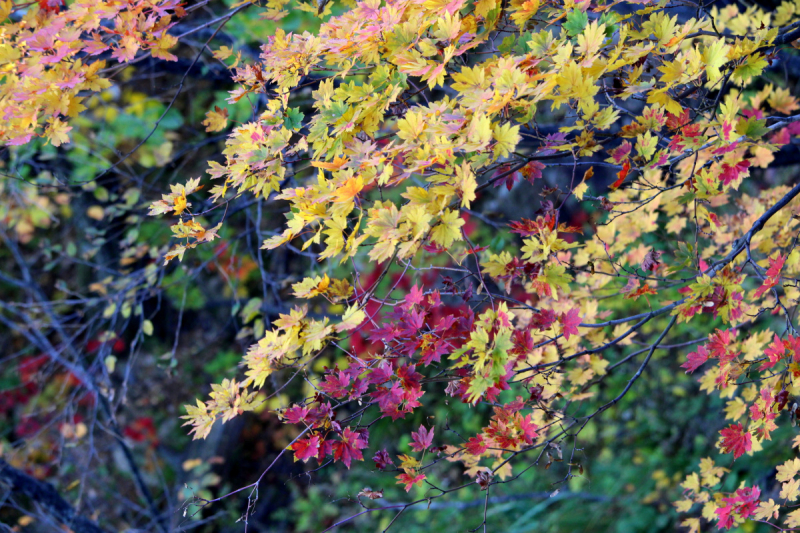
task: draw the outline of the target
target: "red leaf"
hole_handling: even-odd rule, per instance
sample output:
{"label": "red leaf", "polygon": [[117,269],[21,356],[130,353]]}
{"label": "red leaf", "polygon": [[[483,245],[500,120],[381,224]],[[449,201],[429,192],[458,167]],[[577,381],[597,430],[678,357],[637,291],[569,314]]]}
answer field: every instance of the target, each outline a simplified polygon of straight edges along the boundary
{"label": "red leaf", "polygon": [[613,184],[609,185],[612,190],[615,190],[621,186],[626,178],[629,172],[631,167],[630,163],[627,159],[623,164],[621,170],[617,174],[617,180]]}
{"label": "red leaf", "polygon": [[[519,429],[523,432],[525,442],[530,446],[538,436],[537,429],[538,429],[538,425],[532,422],[530,414],[525,417],[519,419]],[[517,414],[518,418],[521,415]]]}
{"label": "red leaf", "polygon": [[735,460],[745,453],[751,450],[752,444],[751,436],[750,432],[745,430],[741,423],[737,424],[733,424],[719,432],[723,437],[721,445],[723,453],[733,453]]}
{"label": "red leaf", "polygon": [[375,453],[372,459],[375,462],[376,466],[379,470],[383,470],[393,463],[386,449],[384,449]]}
{"label": "red leaf", "polygon": [[344,429],[341,437],[342,441],[334,441],[333,446],[334,460],[341,460],[349,470],[353,459],[359,460],[363,460],[363,455],[360,450],[366,448],[368,444],[365,438],[363,438],[362,433],[354,431],[348,427]]}
{"label": "red leaf", "polygon": [[467,452],[472,455],[479,456],[483,454],[488,448],[487,444],[484,440],[482,435],[478,435],[469,439],[465,446]]}
{"label": "red leaf", "polygon": [[775,333],[773,341],[764,352],[769,359],[763,363],[760,369],[765,370],[771,368],[784,356],[786,349],[785,343]]}
{"label": "red leaf", "polygon": [[774,259],[770,258],[769,261],[770,266],[766,272],[766,278],[761,286],[756,290],[755,297],[761,297],[766,292],[771,289],[779,283],[781,271],[785,262],[785,258],[780,254]]}
{"label": "red leaf", "polygon": [[286,422],[294,424],[297,424],[305,420],[309,413],[309,409],[303,406],[295,405],[285,410],[283,416]]}
{"label": "red leaf", "polygon": [[566,313],[562,313],[560,319],[563,329],[564,339],[569,340],[570,336],[578,334],[578,326],[581,322],[581,318],[579,314],[579,311],[576,307]]}
{"label": "red leaf", "polygon": [[407,473],[403,473],[395,478],[398,479],[398,484],[404,484],[406,492],[410,491],[412,486],[421,482],[426,478],[425,474],[421,474],[414,476]]}
{"label": "red leaf", "polygon": [[720,181],[726,186],[737,179],[741,173],[747,172],[750,166],[749,160],[744,160],[732,165],[725,163],[722,164],[722,171],[719,177]]}
{"label": "red leaf", "polygon": [[317,456],[318,451],[320,444],[320,438],[317,434],[307,439],[300,439],[291,445],[291,449],[295,452],[295,457],[299,460],[305,462],[310,458]]}
{"label": "red leaf", "polygon": [[428,430],[421,424],[418,432],[412,432],[412,442],[409,447],[418,452],[427,450],[431,446],[434,433],[434,427]]}
{"label": "red leaf", "polygon": [[709,353],[705,347],[706,346],[700,346],[696,352],[689,353],[687,357],[688,361],[680,366],[686,369],[686,373],[691,373],[701,366],[707,361],[709,357]]}

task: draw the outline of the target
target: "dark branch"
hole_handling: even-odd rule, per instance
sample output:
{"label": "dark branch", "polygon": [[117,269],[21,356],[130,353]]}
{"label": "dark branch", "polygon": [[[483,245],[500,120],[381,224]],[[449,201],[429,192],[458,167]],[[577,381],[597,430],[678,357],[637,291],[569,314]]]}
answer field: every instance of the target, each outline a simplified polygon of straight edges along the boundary
{"label": "dark branch", "polygon": [[0,483],[8,492],[10,496],[23,495],[36,504],[40,511],[45,513],[61,524],[65,526],[75,533],[105,533],[105,530],[89,519],[79,515],[75,510],[58,492],[51,484],[37,479],[9,465],[4,459],[0,458]]}

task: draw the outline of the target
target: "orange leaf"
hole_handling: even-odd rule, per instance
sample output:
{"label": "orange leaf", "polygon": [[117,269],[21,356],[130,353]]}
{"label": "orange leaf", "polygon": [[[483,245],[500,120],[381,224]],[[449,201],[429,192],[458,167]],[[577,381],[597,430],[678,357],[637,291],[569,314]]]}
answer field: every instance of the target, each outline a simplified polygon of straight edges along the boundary
{"label": "orange leaf", "polygon": [[613,191],[620,187],[626,178],[630,170],[630,163],[627,159],[623,164],[622,169],[617,173],[618,178],[610,187]]}
{"label": "orange leaf", "polygon": [[363,178],[360,176],[348,179],[346,183],[335,191],[335,198],[334,202],[338,203],[342,203],[350,201],[363,189]]}
{"label": "orange leaf", "polygon": [[329,163],[320,161],[312,161],[312,166],[318,168],[331,171],[335,171],[340,169],[350,161],[346,158],[335,157],[333,161]]}

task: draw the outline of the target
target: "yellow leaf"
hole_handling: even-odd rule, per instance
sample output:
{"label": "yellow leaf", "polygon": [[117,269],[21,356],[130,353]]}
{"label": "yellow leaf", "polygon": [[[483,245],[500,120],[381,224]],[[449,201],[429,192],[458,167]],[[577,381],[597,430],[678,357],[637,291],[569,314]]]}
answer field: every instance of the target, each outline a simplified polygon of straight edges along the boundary
{"label": "yellow leaf", "polygon": [[186,193],[184,189],[179,196],[175,197],[173,201],[175,215],[179,215],[187,208],[187,202]]}
{"label": "yellow leaf", "polygon": [[342,318],[342,322],[335,326],[335,330],[339,332],[353,329],[360,325],[366,318],[366,313],[357,305],[348,307]]}
{"label": "yellow leaf", "polygon": [[226,128],[228,119],[228,109],[215,106],[214,110],[211,110],[206,113],[206,118],[202,123],[206,128],[205,132],[216,132],[224,130]]}
{"label": "yellow leaf", "polygon": [[796,458],[788,461],[777,467],[776,481],[785,482],[790,480],[794,478],[800,471],[800,459]]}
{"label": "yellow leaf", "polygon": [[92,219],[97,220],[102,220],[104,216],[104,210],[101,206],[97,205],[93,205],[87,209],[87,216]]}
{"label": "yellow leaf", "polygon": [[226,46],[221,46],[219,49],[213,52],[214,57],[219,60],[224,60],[231,56],[233,52],[232,49]]}
{"label": "yellow leaf", "polygon": [[582,34],[577,36],[578,46],[578,51],[586,58],[594,56],[599,50],[602,45],[605,38],[605,24],[600,24],[596,21],[593,22],[587,26]]}
{"label": "yellow leaf", "polygon": [[402,469],[414,469],[420,466],[421,463],[416,459],[412,457],[405,454],[402,454],[397,457],[401,460],[401,464],[398,466]]}
{"label": "yellow leaf", "polygon": [[459,217],[459,212],[447,209],[441,218],[441,222],[434,227],[430,236],[434,242],[444,248],[448,248],[455,241],[461,239],[461,233],[460,229],[465,223],[463,219]]}
{"label": "yellow leaf", "polygon": [[774,500],[770,498],[768,501],[761,501],[758,508],[755,513],[754,518],[758,520],[766,520],[777,519],[779,515],[780,506],[774,502]]}
{"label": "yellow leaf", "polygon": [[52,145],[57,147],[69,142],[69,138],[67,134],[72,128],[65,123],[58,119],[54,119],[46,131],[46,136]]}
{"label": "yellow leaf", "polygon": [[681,522],[681,526],[689,529],[688,533],[699,533],[700,529],[700,518],[687,518]]}
{"label": "yellow leaf", "polygon": [[789,481],[782,484],[780,495],[781,498],[786,499],[790,501],[795,501],[800,493],[800,479],[793,479]]}
{"label": "yellow leaf", "polygon": [[461,166],[456,168],[458,186],[462,193],[462,199],[461,206],[468,209],[473,201],[476,199],[476,190],[478,185],[474,174],[469,164],[465,162]]}
{"label": "yellow leaf", "polygon": [[496,125],[494,128],[494,138],[496,141],[494,148],[494,153],[496,157],[505,157],[514,150],[520,139],[519,133],[520,125],[512,126],[508,123],[501,125]]}
{"label": "yellow leaf", "polygon": [[786,516],[784,520],[786,525],[790,528],[795,528],[800,527],[800,510],[797,510],[790,513]]}

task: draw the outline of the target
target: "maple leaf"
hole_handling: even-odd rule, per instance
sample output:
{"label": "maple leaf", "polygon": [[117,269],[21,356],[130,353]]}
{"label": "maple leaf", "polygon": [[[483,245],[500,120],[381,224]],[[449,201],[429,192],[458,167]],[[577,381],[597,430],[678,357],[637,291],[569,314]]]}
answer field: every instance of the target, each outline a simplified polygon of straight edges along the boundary
{"label": "maple leaf", "polygon": [[692,373],[705,363],[709,357],[709,353],[705,347],[706,346],[700,346],[696,352],[690,352],[687,356],[688,361],[680,366],[686,369],[686,373]]}
{"label": "maple leaf", "polygon": [[293,424],[297,424],[305,420],[309,413],[309,409],[303,406],[296,405],[289,408],[284,411],[283,416],[284,420],[288,422]]}
{"label": "maple leaf", "polygon": [[300,282],[293,284],[292,288],[295,297],[302,298],[312,298],[318,295],[323,295],[327,293],[330,283],[330,279],[326,273],[322,278],[318,276],[314,278],[309,277]]}
{"label": "maple leaf", "polygon": [[57,147],[69,142],[68,132],[72,130],[72,127],[58,119],[54,119],[51,123],[47,130],[46,136],[52,145]]}
{"label": "maple leaf", "polygon": [[733,424],[720,431],[722,437],[721,446],[723,453],[733,453],[735,459],[737,459],[747,452],[751,451],[752,447],[751,433],[745,430],[741,423]]}
{"label": "maple leaf", "polygon": [[483,454],[489,448],[484,440],[482,435],[478,435],[469,439],[465,446],[466,451],[472,455],[479,456]]}
{"label": "maple leaf", "polygon": [[308,459],[317,456],[320,446],[320,438],[317,434],[306,439],[299,439],[291,445],[291,449],[295,452],[295,458],[306,463]]}
{"label": "maple leaf", "polygon": [[787,461],[781,465],[777,466],[776,480],[780,482],[786,482],[791,480],[796,477],[799,472],[800,474],[800,459],[796,458]]}
{"label": "maple leaf", "polygon": [[721,76],[720,67],[724,65],[728,60],[727,54],[730,48],[723,39],[712,40],[710,45],[705,47],[702,53],[702,58],[706,67],[706,71],[709,82],[716,82]]}
{"label": "maple leaf", "polygon": [[588,22],[588,15],[580,9],[574,9],[567,14],[566,21],[563,25],[564,28],[570,37],[574,37],[582,33]]}
{"label": "maple leaf", "polygon": [[533,160],[535,161],[531,161],[524,166],[520,170],[521,175],[528,181],[533,184],[535,179],[542,179],[542,170],[546,167],[542,162]]}
{"label": "maple leaf", "polygon": [[719,177],[721,183],[725,186],[727,186],[739,179],[742,174],[746,174],[750,166],[750,160],[743,160],[745,161],[740,161],[732,165],[728,163],[723,163]]}
{"label": "maple leaf", "polygon": [[800,510],[796,510],[786,515],[784,522],[788,528],[796,528],[800,527]]}
{"label": "maple leaf", "polygon": [[800,493],[800,479],[793,479],[783,483],[781,487],[780,497],[788,501],[796,501]]}
{"label": "maple leaf", "polygon": [[419,485],[426,478],[426,474],[419,474],[405,472],[395,477],[398,479],[397,484],[405,485],[404,489],[408,493],[414,485]]}
{"label": "maple leaf", "polygon": [[764,353],[769,359],[762,364],[761,369],[764,370],[771,368],[782,358],[786,352],[786,344],[779,338],[777,334],[774,334],[773,342],[769,346]]}
{"label": "maple leaf", "polygon": [[646,255],[641,265],[642,270],[646,271],[655,272],[658,268],[660,264],[660,257],[663,252],[654,250],[650,250]]}
{"label": "maple leaf", "polygon": [[515,149],[520,139],[519,131],[520,127],[511,125],[507,123],[502,125],[496,125],[493,131],[493,135],[496,142],[494,149],[495,157],[506,157],[509,153]]}
{"label": "maple leaf", "polygon": [[383,490],[379,490],[375,491],[369,488],[364,488],[358,493],[357,497],[364,496],[371,500],[374,500],[382,498],[384,493]]}
{"label": "maple leaf", "polygon": [[779,253],[776,258],[769,258],[769,267],[766,272],[766,277],[760,287],[755,292],[756,297],[761,297],[766,292],[776,286],[780,281],[781,272],[785,263],[785,257]]}
{"label": "maple leaf", "polygon": [[417,469],[421,464],[416,458],[409,456],[405,454],[402,454],[397,457],[401,460],[400,468],[407,471]]}
{"label": "maple leaf", "polygon": [[384,470],[390,465],[394,465],[386,449],[377,451],[372,459],[375,463],[376,467],[380,470]]}
{"label": "maple leaf", "polygon": [[343,462],[349,470],[352,460],[363,460],[363,453],[360,451],[368,446],[365,433],[354,431],[348,427],[344,429],[340,440],[334,441],[333,446],[333,450],[334,460]]}
{"label": "maple leaf", "polygon": [[577,37],[578,49],[582,56],[589,58],[598,52],[605,38],[606,25],[602,23],[598,24],[598,21],[594,21],[586,26],[582,34]]}
{"label": "maple leaf", "polygon": [[224,130],[227,126],[228,116],[228,109],[215,106],[213,110],[208,111],[206,114],[206,118],[202,123],[206,128],[205,132],[216,132]]}
{"label": "maple leaf", "polygon": [[581,322],[581,317],[577,308],[574,308],[565,313],[562,313],[559,319],[562,325],[562,333],[565,339],[569,340],[570,336],[579,334],[578,327]]}
{"label": "maple leaf", "polygon": [[614,190],[618,189],[624,182],[630,170],[631,166],[630,161],[626,159],[623,163],[622,169],[617,173],[617,178],[610,186],[611,189]]}
{"label": "maple leaf", "polygon": [[364,186],[364,182],[363,177],[360,175],[356,177],[350,178],[340,187],[335,191],[334,196],[335,198],[334,202],[341,203],[352,201],[360,192]]}
{"label": "maple leaf", "polygon": [[410,447],[417,452],[421,452],[427,450],[432,445],[432,441],[434,434],[434,427],[428,430],[422,425],[420,425],[418,432],[412,432],[412,442],[410,443]]}
{"label": "maple leaf", "polygon": [[432,230],[431,235],[432,240],[437,244],[445,248],[450,247],[454,241],[462,239],[460,229],[466,222],[460,217],[458,212],[453,210],[447,209],[440,219],[440,223],[435,226]]}
{"label": "maple leaf", "polygon": [[350,161],[346,158],[335,157],[331,163],[328,163],[320,161],[312,161],[311,163],[313,167],[327,170],[334,171],[338,170],[344,167],[344,166]]}
{"label": "maple leaf", "polygon": [[347,308],[342,317],[342,321],[334,326],[335,331],[339,332],[351,330],[357,327],[368,317],[360,306],[355,305]]}
{"label": "maple leaf", "polygon": [[774,502],[774,500],[770,498],[769,500],[760,502],[758,508],[752,517],[757,520],[766,520],[777,519],[779,515],[780,506]]}

